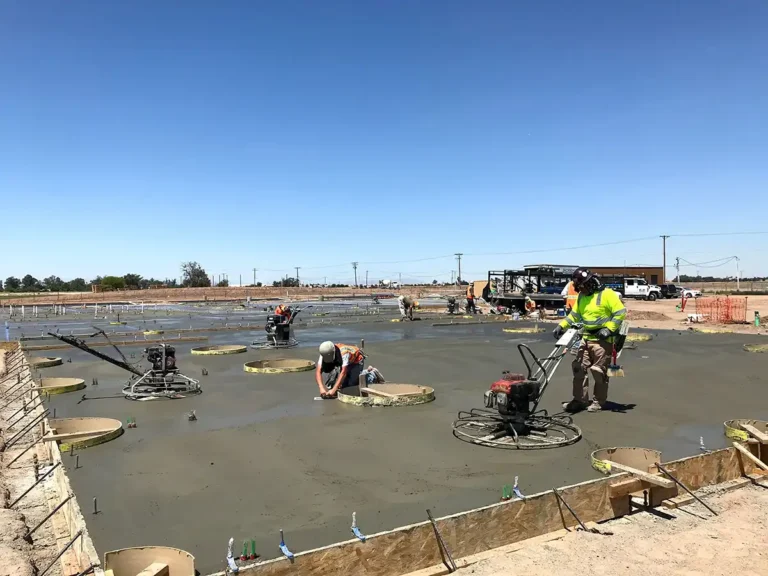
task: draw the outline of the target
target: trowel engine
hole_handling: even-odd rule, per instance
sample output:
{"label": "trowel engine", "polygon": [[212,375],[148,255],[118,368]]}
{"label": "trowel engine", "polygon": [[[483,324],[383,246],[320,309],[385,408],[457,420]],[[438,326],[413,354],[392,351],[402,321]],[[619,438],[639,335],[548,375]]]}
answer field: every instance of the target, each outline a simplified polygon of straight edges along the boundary
{"label": "trowel engine", "polygon": [[451,296],[447,298],[447,313],[450,314],[454,314],[458,312],[459,311],[459,307],[456,298]]}
{"label": "trowel engine", "polygon": [[484,393],[484,403],[486,408],[495,408],[503,420],[509,424],[519,434],[529,434],[530,426],[526,423],[534,410],[536,402],[539,398],[542,386],[540,381],[526,378],[523,374],[504,372],[501,379],[492,384],[489,390]]}

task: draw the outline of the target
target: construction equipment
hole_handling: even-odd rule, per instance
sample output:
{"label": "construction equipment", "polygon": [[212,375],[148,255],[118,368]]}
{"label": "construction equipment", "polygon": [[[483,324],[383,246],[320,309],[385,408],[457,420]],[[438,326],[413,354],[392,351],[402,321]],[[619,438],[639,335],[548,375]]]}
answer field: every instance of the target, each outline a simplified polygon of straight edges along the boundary
{"label": "construction equipment", "polygon": [[255,349],[278,349],[289,348],[297,346],[299,342],[294,336],[292,328],[292,324],[303,308],[298,308],[291,310],[289,307],[290,316],[278,314],[268,314],[265,326],[266,338],[264,341],[256,341],[252,342],[251,347]]}
{"label": "construction equipment", "polygon": [[610,377],[624,377],[624,370],[618,363],[618,358],[620,357],[629,329],[629,322],[625,319],[621,324],[618,335],[616,335],[612,348],[612,353],[611,362],[607,369],[607,375]]}
{"label": "construction equipment", "polygon": [[451,296],[447,298],[447,314],[454,314],[459,312],[459,306],[455,297]]}
{"label": "construction equipment", "polygon": [[[122,393],[126,398],[134,400],[144,400],[152,398],[169,398],[174,399],[202,393],[199,381],[188,377],[181,373],[176,365],[175,348],[166,344],[161,344],[144,348],[144,354],[151,367],[147,370],[141,370],[134,364],[130,364],[116,345],[112,345],[121,357],[122,361],[93,349],[82,339],[64,335],[48,332],[49,335],[112,364],[132,373],[133,375],[123,388]],[[109,340],[103,330],[98,330],[91,337],[102,335]]]}
{"label": "construction equipment", "polygon": [[504,372],[501,380],[495,381],[484,395],[485,408],[459,412],[458,417],[453,424],[453,434],[461,440],[478,445],[509,449],[541,449],[568,445],[578,441],[582,434],[569,415],[562,413],[549,415],[546,410],[538,410],[538,406],[555,371],[570,349],[578,344],[582,334],[578,329],[572,328],[565,332],[558,340],[552,353],[547,358],[538,358],[526,344],[518,344],[518,350],[527,369],[527,375]]}

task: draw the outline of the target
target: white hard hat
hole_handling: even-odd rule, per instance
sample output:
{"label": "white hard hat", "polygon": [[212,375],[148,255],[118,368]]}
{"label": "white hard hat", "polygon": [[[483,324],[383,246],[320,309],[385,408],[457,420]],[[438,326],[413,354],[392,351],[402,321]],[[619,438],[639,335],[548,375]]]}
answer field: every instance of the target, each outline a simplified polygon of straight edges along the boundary
{"label": "white hard hat", "polygon": [[332,362],[335,357],[335,344],[331,341],[325,341],[320,345],[319,350],[321,356],[325,362]]}

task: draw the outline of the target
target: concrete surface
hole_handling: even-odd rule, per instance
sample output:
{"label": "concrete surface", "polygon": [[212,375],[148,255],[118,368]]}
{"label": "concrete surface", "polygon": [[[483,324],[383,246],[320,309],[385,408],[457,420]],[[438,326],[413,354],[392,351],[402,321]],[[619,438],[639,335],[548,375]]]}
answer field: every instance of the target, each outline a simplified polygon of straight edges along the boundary
{"label": "concrete surface", "polygon": [[[495,502],[517,475],[523,492],[535,492],[596,477],[588,455],[597,448],[626,445],[659,449],[667,460],[697,453],[701,436],[709,449],[725,446],[722,421],[734,418],[767,418],[765,357],[744,352],[742,344],[761,341],[761,337],[663,332],[621,356],[627,377],[613,379],[608,397],[627,406],[623,411],[576,415],[585,438],[570,447],[531,452],[511,452],[469,445],[452,437],[451,426],[459,410],[482,406],[482,394],[504,370],[524,370],[515,345],[526,341],[542,356],[554,347],[549,332],[538,335],[504,334],[500,325],[432,327],[426,322],[313,327],[299,332],[304,347],[276,352],[254,352],[232,357],[191,356],[190,345],[176,348],[179,368],[202,381],[203,395],[184,399],[134,402],[117,397],[80,402],[81,391],[50,399],[59,417],[98,416],[136,420],[138,425],[113,442],[82,451],[78,471],[69,455],[63,457],[81,503],[97,497],[101,514],[87,518],[98,551],[145,545],[173,546],[193,553],[201,574],[223,569],[227,540],[234,536],[236,552],[246,539],[256,538],[257,551],[265,558],[278,556],[279,528],[284,528],[287,545],[295,552],[349,538],[352,511],[364,533],[371,533],[426,519],[425,508],[440,516]],[[397,408],[362,408],[331,401],[313,401],[317,393],[313,372],[263,376],[243,372],[242,362],[273,357],[314,358],[319,342],[328,339],[356,344],[365,337],[368,362],[381,370],[387,380],[435,387],[436,401],[421,406]],[[46,375],[100,380],[85,390],[88,396],[121,396],[120,389],[129,374],[74,349],[60,354],[73,362],[46,370]],[[569,366],[563,365],[549,389],[541,406],[555,413],[570,394]],[[209,344],[245,342],[245,332],[215,334]],[[122,349],[132,362],[140,357],[139,347]],[[186,413],[194,408],[198,421],[189,421]]]}

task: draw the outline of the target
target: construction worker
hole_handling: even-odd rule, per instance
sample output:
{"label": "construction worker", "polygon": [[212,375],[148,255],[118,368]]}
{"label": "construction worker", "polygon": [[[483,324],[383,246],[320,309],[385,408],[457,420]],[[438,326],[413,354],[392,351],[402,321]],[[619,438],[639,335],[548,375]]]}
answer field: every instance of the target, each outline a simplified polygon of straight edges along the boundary
{"label": "construction worker", "polygon": [[526,315],[530,315],[534,312],[536,311],[536,303],[530,298],[531,297],[526,295],[525,298],[525,309]]}
{"label": "construction worker", "polygon": [[279,304],[275,310],[275,315],[280,315],[285,317],[285,321],[289,321],[291,317],[292,311],[289,305]]}
{"label": "construction worker", "polygon": [[469,283],[466,293],[467,302],[466,307],[466,311],[468,314],[471,313],[477,314],[477,309],[474,302],[475,298],[474,287],[474,283]]}
{"label": "construction worker", "polygon": [[565,300],[565,304],[566,314],[570,313],[571,310],[575,307],[576,301],[578,298],[578,291],[575,289],[573,281],[569,281],[561,293]]}
{"label": "construction worker", "polygon": [[[363,352],[356,346],[344,344],[335,344],[331,341],[324,341],[319,348],[320,356],[317,363],[316,374],[316,382],[320,391],[321,398],[335,398],[339,389],[358,385],[365,358]],[[327,374],[326,381],[322,379],[322,374]]]}
{"label": "construction worker", "polygon": [[415,307],[415,303],[413,299],[409,296],[405,295],[401,295],[398,299],[398,304],[401,316],[401,319],[406,319],[413,320],[413,312]]}
{"label": "construction worker", "polygon": [[[579,325],[584,327],[583,340],[572,363],[573,377],[573,398],[570,402],[563,404],[563,409],[569,412],[577,412],[585,408],[590,412],[601,411],[607,402],[609,378],[606,371],[611,360],[614,340],[626,315],[626,310],[618,294],[610,288],[603,287],[595,274],[584,268],[579,268],[572,274],[572,281],[579,294],[575,305],[568,316],[555,328],[553,335],[558,339],[568,328]],[[589,403],[589,371],[594,378],[594,388],[593,401]]]}

